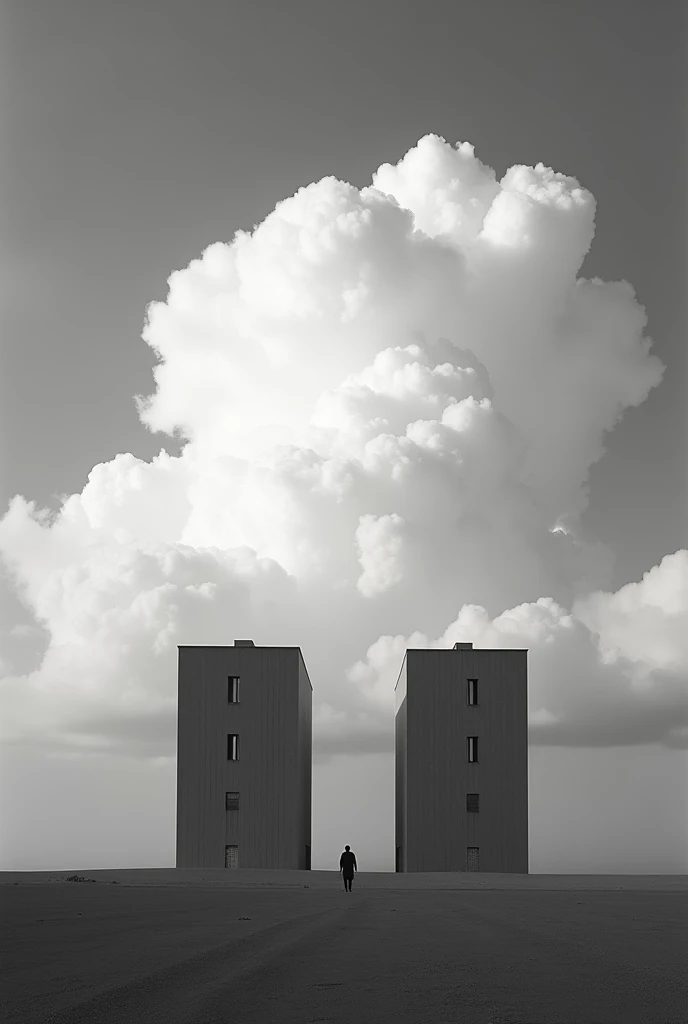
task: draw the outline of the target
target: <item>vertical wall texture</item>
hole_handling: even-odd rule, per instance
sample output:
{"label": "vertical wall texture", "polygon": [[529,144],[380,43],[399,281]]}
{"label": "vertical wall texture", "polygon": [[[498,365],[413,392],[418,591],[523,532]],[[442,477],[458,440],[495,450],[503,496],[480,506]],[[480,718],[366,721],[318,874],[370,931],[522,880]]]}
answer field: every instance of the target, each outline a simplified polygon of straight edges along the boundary
{"label": "vertical wall texture", "polygon": [[[403,845],[402,871],[466,871],[467,847],[479,847],[479,871],[528,873],[527,650],[457,650],[408,650],[405,659],[405,699],[398,695],[396,717],[397,845]],[[467,678],[479,679],[479,705],[466,705]],[[476,765],[467,761],[467,736],[479,737],[479,760]],[[466,811],[466,794],[479,793],[479,813]]]}
{"label": "vertical wall texture", "polygon": [[[312,690],[299,648],[229,647],[180,647],[178,685],[177,839],[177,867],[224,868],[226,845],[239,845],[239,867],[296,868],[305,866],[306,845],[310,845],[310,769],[304,770],[305,757],[310,763]],[[228,676],[240,676],[240,703],[228,702]],[[239,761],[227,760],[227,735],[239,734]],[[225,809],[227,792],[239,792],[239,811]]]}
{"label": "vertical wall texture", "polygon": [[298,774],[300,790],[299,811],[299,842],[297,866],[302,869],[310,868],[310,852],[312,840],[312,688],[303,658],[299,649],[299,694],[298,698],[299,762]]}
{"label": "vertical wall texture", "polygon": [[395,690],[395,871],[405,871],[406,839],[406,799],[407,777],[406,741],[407,727],[407,687],[406,682],[407,660],[405,655]]}

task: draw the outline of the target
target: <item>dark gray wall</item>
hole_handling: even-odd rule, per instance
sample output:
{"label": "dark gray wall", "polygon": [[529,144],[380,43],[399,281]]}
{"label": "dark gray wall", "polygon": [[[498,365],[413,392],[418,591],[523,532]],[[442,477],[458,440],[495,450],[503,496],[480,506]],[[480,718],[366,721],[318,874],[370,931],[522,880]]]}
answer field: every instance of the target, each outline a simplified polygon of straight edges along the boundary
{"label": "dark gray wall", "polygon": [[299,766],[298,773],[300,789],[299,812],[299,830],[300,842],[298,854],[298,868],[306,868],[306,848],[312,846],[312,688],[303,658],[299,650],[299,694],[298,698],[299,734]]}
{"label": "dark gray wall", "polygon": [[[406,836],[406,817],[405,812],[407,776],[406,745],[407,717],[406,682],[407,661],[405,655],[395,690],[395,864],[400,872],[405,870]],[[396,859],[396,852],[399,848],[399,860]]]}
{"label": "dark gray wall", "polygon": [[[229,647],[179,647],[178,687],[177,840],[177,867],[224,868],[225,844],[239,844],[239,867],[296,868],[305,867],[305,845],[310,842],[310,768],[306,772],[305,759],[310,762],[310,722],[312,693],[299,648]],[[230,674],[241,677],[240,704],[228,704],[227,679]],[[240,760],[227,761],[227,734],[234,732],[240,734]],[[225,792],[240,792],[240,811],[225,811]]]}
{"label": "dark gray wall", "polygon": [[[397,715],[398,766],[402,754],[406,763],[406,784],[396,802],[404,836],[404,867],[410,871],[466,871],[466,847],[479,846],[481,871],[528,873],[527,650],[408,650],[407,655],[406,699]],[[479,678],[479,706],[466,705],[466,679]],[[479,763],[467,763],[466,736],[479,736]],[[476,814],[466,812],[466,794],[471,791],[480,795],[480,811]]]}

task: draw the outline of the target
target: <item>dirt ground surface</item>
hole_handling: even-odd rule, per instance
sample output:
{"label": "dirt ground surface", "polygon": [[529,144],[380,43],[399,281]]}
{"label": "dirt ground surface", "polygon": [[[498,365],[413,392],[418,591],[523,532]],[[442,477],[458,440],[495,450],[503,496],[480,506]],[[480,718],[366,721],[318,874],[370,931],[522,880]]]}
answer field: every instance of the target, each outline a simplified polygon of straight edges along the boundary
{"label": "dirt ground surface", "polygon": [[685,1024],[688,1020],[688,880],[687,876],[407,875],[360,873],[347,894],[336,872],[180,872],[170,871],[78,871],[93,882],[66,882],[69,872],[0,874],[2,985],[0,1017],[6,1024],[288,1024],[311,1022],[378,1024]]}

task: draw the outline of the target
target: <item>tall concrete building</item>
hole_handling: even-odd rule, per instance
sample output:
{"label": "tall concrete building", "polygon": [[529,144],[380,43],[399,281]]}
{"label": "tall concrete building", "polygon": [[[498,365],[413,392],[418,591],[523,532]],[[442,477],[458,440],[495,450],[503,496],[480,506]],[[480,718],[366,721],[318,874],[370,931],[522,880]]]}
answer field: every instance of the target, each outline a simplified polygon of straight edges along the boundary
{"label": "tall concrete building", "polygon": [[239,868],[309,869],[311,855],[312,689],[300,647],[256,647],[252,641],[236,640],[233,646],[179,646],[178,672],[177,846],[176,861],[178,868]]}
{"label": "tall concrete building", "polygon": [[471,644],[456,644],[453,650],[407,649],[395,690],[395,834],[397,871],[469,871],[528,873],[527,650],[473,650]]}

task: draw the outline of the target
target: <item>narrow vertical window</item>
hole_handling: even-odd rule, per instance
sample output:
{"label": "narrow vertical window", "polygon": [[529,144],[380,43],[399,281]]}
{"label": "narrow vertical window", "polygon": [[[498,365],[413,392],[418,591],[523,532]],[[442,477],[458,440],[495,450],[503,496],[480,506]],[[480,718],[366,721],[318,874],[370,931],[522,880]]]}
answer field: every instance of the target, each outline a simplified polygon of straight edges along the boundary
{"label": "narrow vertical window", "polygon": [[228,676],[228,703],[239,703],[239,695],[240,677],[236,676]]}
{"label": "narrow vertical window", "polygon": [[469,736],[467,739],[467,757],[469,762],[478,762],[478,736]]}
{"label": "narrow vertical window", "polygon": [[475,793],[468,793],[467,796],[467,807],[466,805],[467,812],[475,813],[479,813],[479,794]]}
{"label": "narrow vertical window", "polygon": [[239,738],[238,734],[228,734],[227,755],[228,760],[239,760]]}
{"label": "narrow vertical window", "polygon": [[478,678],[469,678],[467,681],[467,705],[478,705]]}

